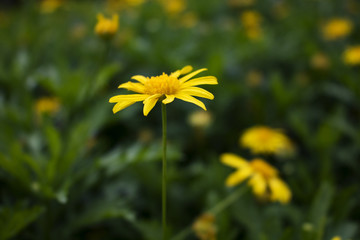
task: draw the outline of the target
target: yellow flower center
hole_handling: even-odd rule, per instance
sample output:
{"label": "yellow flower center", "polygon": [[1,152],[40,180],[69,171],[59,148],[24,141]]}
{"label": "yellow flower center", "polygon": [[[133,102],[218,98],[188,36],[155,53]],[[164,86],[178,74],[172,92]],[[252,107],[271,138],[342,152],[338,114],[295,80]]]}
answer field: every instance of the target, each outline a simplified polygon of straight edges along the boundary
{"label": "yellow flower center", "polygon": [[167,74],[163,73],[162,75],[154,77],[148,78],[147,77],[147,81],[144,83],[145,89],[145,94],[151,95],[158,94],[164,94],[171,95],[177,93],[180,87],[180,83],[178,79],[175,77],[168,76]]}
{"label": "yellow flower center", "polygon": [[277,170],[270,165],[264,161],[260,159],[254,159],[249,163],[250,165],[254,170],[256,172],[262,175],[264,178],[269,179],[277,176]]}

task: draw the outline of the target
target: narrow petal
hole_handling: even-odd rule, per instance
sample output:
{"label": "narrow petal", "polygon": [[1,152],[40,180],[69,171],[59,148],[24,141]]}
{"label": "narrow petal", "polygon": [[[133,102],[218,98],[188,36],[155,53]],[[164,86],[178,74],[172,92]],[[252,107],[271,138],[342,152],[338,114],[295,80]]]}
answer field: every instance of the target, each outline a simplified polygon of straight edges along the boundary
{"label": "narrow petal", "polygon": [[132,82],[129,81],[129,82],[124,83],[118,86],[118,88],[122,88],[132,91],[139,93],[144,93],[145,89],[144,85],[140,83],[136,83]]}
{"label": "narrow petal", "polygon": [[230,174],[226,180],[226,186],[230,187],[233,186],[234,186],[242,182],[252,175],[253,172],[250,167],[247,167]]}
{"label": "narrow petal", "polygon": [[132,101],[136,102],[138,101],[142,101],[147,98],[149,97],[149,95],[141,94],[129,94],[127,95],[120,95],[114,96],[109,99],[109,102],[112,103],[123,101]]}
{"label": "narrow petal", "polygon": [[259,197],[264,197],[266,194],[266,180],[259,174],[254,174],[248,182],[248,183],[252,188],[255,195]]}
{"label": "narrow petal", "polygon": [[166,95],[166,97],[162,102],[162,103],[167,104],[173,102],[175,98],[175,95]]}
{"label": "narrow petal", "polygon": [[202,72],[208,70],[205,68],[201,69],[200,69],[189,74],[179,79],[180,83],[184,83],[185,82],[194,76]]}
{"label": "narrow petal", "polygon": [[223,164],[236,168],[241,168],[249,166],[249,162],[244,159],[234,154],[230,153],[225,153],[220,156],[220,160]]}
{"label": "narrow petal", "polygon": [[141,75],[136,75],[130,78],[137,81],[139,81],[139,82],[144,84],[146,82],[147,78]]}
{"label": "narrow petal", "polygon": [[114,114],[119,111],[122,110],[127,107],[135,103],[137,101],[121,101],[123,102],[118,102],[113,108],[113,110],[112,108]]}
{"label": "narrow petal", "polygon": [[199,106],[200,107],[205,110],[207,110],[204,104],[204,103],[193,97],[189,95],[185,94],[184,94],[179,93],[175,95],[175,97],[187,102],[190,102],[194,104]]}
{"label": "narrow petal", "polygon": [[162,95],[160,94],[157,94],[153,95],[144,100],[144,104],[143,111],[144,116],[147,116],[148,114],[153,108],[158,100]]}
{"label": "narrow petal", "polygon": [[273,201],[278,201],[284,204],[285,203],[289,202],[291,198],[291,192],[286,183],[281,180],[282,179],[277,178],[273,178],[269,180],[269,187],[271,192],[270,199]]}
{"label": "narrow petal", "polygon": [[182,84],[181,87],[183,89],[189,87],[200,85],[214,85],[218,84],[218,82],[216,78],[212,76],[204,76],[206,77],[202,77],[190,80]]}
{"label": "narrow petal", "polygon": [[194,96],[199,97],[210,99],[214,99],[214,95],[206,90],[203,89],[198,87],[188,87],[190,88],[186,88],[180,91],[179,93],[182,93]]}
{"label": "narrow petal", "polygon": [[177,78],[181,75],[187,74],[187,73],[191,72],[193,68],[191,67],[193,66],[188,65],[184,67],[180,70],[178,70],[173,73],[172,72],[170,76],[172,77],[176,77]]}

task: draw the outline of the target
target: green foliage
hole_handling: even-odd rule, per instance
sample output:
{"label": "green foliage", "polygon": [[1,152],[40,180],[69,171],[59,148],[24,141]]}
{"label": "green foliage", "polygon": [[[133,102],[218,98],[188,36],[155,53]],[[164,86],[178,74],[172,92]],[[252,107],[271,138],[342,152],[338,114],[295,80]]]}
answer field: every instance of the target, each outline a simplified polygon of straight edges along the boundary
{"label": "green foliage", "polygon": [[[159,105],[146,118],[142,114],[142,102],[137,103],[114,115],[108,101],[111,96],[129,92],[116,88],[136,75],[152,76],[173,71],[189,64],[196,68],[208,67],[207,74],[218,77],[219,86],[204,86],[216,96],[213,101],[204,100],[211,116],[209,126],[193,126],[187,119],[197,107],[177,100],[168,106],[168,201],[169,235],[176,239],[197,239],[190,227],[196,218],[236,192],[223,184],[231,171],[219,162],[219,155],[225,152],[237,153],[247,159],[262,157],[279,170],[280,177],[288,184],[292,192],[292,201],[285,205],[257,199],[250,190],[216,215],[217,240],[329,240],[335,236],[354,240],[360,238],[359,171],[360,141],[360,98],[359,65],[347,65],[342,58],[346,48],[359,45],[360,5],[355,1],[286,0],[278,1],[255,1],[247,6],[242,0],[216,1],[185,1],[185,7],[177,12],[166,7],[171,1],[147,1],[137,6],[133,1],[120,1],[122,5],[109,7],[107,1],[65,1],[53,11],[43,12],[40,1],[5,1],[0,7],[0,239],[44,240],[70,239],[88,239],[157,240],[161,238],[161,116]],[[279,129],[290,137],[296,148],[296,154],[287,157],[253,156],[239,145],[239,136],[247,127],[264,125]],[[349,19],[354,25],[353,31],[348,35],[333,41],[325,40],[321,27],[330,19],[338,17]],[[119,29],[113,38],[105,40],[93,33],[99,11],[110,17],[113,12],[120,14]],[[252,38],[240,16],[248,10],[257,12],[262,17],[259,24],[260,38]],[[59,106],[40,111],[38,100],[50,98]]]}

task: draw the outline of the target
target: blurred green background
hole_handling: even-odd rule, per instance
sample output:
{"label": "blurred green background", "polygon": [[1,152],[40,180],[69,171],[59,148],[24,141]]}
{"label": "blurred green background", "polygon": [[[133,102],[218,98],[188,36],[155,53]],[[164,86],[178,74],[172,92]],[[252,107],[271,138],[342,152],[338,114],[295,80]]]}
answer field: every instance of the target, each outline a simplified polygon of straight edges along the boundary
{"label": "blurred green background", "polygon": [[[195,0],[174,0],[42,1],[1,1],[0,6],[0,239],[86,239],[161,240],[161,115],[159,103],[147,118],[142,115],[142,104],[138,103],[114,115],[108,98],[127,91],[116,89],[119,84],[130,80],[132,75],[156,76],[163,72],[170,73],[188,64],[197,69],[207,67],[206,75],[217,76],[220,85],[204,87],[216,95],[213,101],[204,100],[208,110],[205,120],[197,124],[192,120],[199,109],[194,105],[177,100],[168,106],[168,140],[169,178],[168,203],[169,235],[173,236],[190,226],[198,216],[230,195],[235,189],[224,186],[225,179],[232,170],[219,162],[220,153],[232,152],[251,160],[251,152],[239,146],[239,137],[246,128],[262,125],[283,129],[296,146],[296,154],[286,158],[266,156],[266,160],[278,169],[282,178],[289,186],[293,195],[291,202],[285,205],[259,201],[249,192],[240,197],[235,203],[216,216],[217,239],[272,240],[327,240],[337,235],[345,239],[360,239],[360,127],[360,53],[355,51],[349,63],[345,52],[360,43],[360,2],[355,0]],[[119,28],[112,38],[106,40],[94,32],[98,12],[110,17],[116,12],[119,16]],[[345,18],[352,29],[341,33],[341,26],[326,30],[329,20]],[[183,239],[198,239],[192,232]]]}

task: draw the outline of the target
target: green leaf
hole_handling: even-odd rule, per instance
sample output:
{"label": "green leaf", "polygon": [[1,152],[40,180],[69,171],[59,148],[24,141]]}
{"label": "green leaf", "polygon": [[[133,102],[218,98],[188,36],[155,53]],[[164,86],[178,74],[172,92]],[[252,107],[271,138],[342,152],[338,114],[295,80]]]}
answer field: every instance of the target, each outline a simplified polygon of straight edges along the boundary
{"label": "green leaf", "polygon": [[34,207],[26,209],[10,208],[6,207],[0,209],[0,239],[5,240],[15,236],[23,229],[32,222],[36,220],[44,210],[41,206],[35,206]]}

